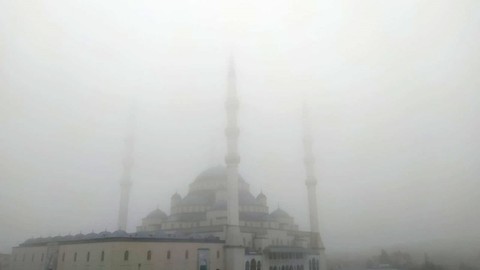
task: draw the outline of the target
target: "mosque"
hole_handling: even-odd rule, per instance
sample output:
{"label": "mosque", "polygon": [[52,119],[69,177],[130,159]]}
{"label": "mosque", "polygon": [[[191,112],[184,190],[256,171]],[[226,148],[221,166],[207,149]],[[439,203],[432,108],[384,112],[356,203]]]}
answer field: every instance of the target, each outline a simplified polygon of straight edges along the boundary
{"label": "mosque", "polygon": [[236,79],[233,60],[229,63],[226,106],[227,122],[226,130],[227,152],[225,159],[225,165],[209,168],[198,175],[190,185],[188,193],[183,197],[176,193],[171,197],[169,214],[159,209],[155,209],[144,218],[134,233],[126,233],[126,229],[133,162],[133,117],[129,136],[126,141],[127,154],[124,163],[124,171],[121,183],[121,193],[117,231],[30,239],[12,249],[11,270],[155,270],[159,269],[172,270],[309,270],[327,270],[325,251],[319,232],[314,159],[308,111],[304,111],[304,142],[306,179],[310,224],[310,231],[300,231],[291,215],[279,208],[270,213],[266,196],[262,193],[255,196],[250,191],[248,182],[238,173],[240,158],[238,154],[238,144],[239,130],[237,124],[239,102],[237,98]]}

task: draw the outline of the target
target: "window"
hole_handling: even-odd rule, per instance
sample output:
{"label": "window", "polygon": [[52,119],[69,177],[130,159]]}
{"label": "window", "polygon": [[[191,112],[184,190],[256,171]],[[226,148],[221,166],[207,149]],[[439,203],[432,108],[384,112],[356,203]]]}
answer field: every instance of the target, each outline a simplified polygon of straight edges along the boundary
{"label": "window", "polygon": [[41,262],[43,262],[44,258],[44,254],[42,252],[41,258]]}
{"label": "window", "polygon": [[250,264],[248,260],[245,264],[245,270],[250,270]]}
{"label": "window", "polygon": [[31,260],[33,263],[35,255],[33,253],[32,255]]}
{"label": "window", "polygon": [[152,254],[150,250],[148,251],[147,252],[147,260],[150,261],[151,260],[151,256]]}
{"label": "window", "polygon": [[189,257],[189,252],[187,249],[185,252],[185,259],[188,259]]}
{"label": "window", "polygon": [[75,251],[74,256],[74,260],[76,263],[77,257],[77,253]]}
{"label": "window", "polygon": [[62,255],[62,262],[65,261],[65,251]]}
{"label": "window", "polygon": [[216,253],[217,259],[220,258],[220,252],[218,249]]}
{"label": "window", "polygon": [[102,251],[101,254],[101,261],[104,261],[105,255],[104,251]]}
{"label": "window", "polygon": [[256,265],[256,260],[254,259],[252,259],[250,263],[250,269],[253,270],[257,270]]}
{"label": "window", "polygon": [[129,252],[127,249],[124,253],[124,261],[128,261],[129,257]]}
{"label": "window", "polygon": [[90,258],[90,252],[87,252],[86,259],[87,262],[89,262]]}
{"label": "window", "polygon": [[257,263],[257,270],[261,270],[261,263],[259,260]]}
{"label": "window", "polygon": [[170,259],[171,257],[171,252],[169,249],[167,252],[167,259]]}

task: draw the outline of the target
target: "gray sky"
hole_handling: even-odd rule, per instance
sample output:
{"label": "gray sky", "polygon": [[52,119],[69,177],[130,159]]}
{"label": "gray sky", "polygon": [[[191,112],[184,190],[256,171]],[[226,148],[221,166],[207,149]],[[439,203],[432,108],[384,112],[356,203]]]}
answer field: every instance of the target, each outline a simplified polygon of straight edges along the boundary
{"label": "gray sky", "polygon": [[224,154],[224,101],[227,59],[232,50],[235,55],[241,104],[241,173],[251,185],[254,195],[262,190],[267,195],[271,211],[279,205],[292,214],[303,229],[308,229],[301,141],[301,102],[307,98],[313,114],[322,229],[325,245],[332,250],[352,250],[367,247],[441,239],[451,241],[480,240],[480,144],[479,109],[480,97],[480,1],[465,1],[281,0],[136,1],[56,0],[22,1],[0,0],[0,252],[9,252],[10,248],[31,237],[116,229],[121,169],[129,107],[133,96],[138,100],[138,117],[134,177],[130,208],[129,228],[132,232],[143,217],[158,206],[167,212],[171,195],[176,191],[185,196],[189,184],[206,167],[222,163]]}

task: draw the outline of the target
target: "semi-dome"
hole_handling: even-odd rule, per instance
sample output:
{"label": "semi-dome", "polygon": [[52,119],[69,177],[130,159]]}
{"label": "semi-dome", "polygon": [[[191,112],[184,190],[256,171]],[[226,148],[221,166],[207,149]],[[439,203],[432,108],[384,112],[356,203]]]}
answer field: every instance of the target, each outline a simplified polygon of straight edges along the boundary
{"label": "semi-dome", "polygon": [[290,215],[285,211],[279,208],[277,209],[270,214],[271,217],[274,218],[290,218]]}
{"label": "semi-dome", "polygon": [[167,218],[167,214],[161,210],[157,208],[158,209],[156,209],[148,214],[146,217],[146,218],[151,219],[163,219]]}

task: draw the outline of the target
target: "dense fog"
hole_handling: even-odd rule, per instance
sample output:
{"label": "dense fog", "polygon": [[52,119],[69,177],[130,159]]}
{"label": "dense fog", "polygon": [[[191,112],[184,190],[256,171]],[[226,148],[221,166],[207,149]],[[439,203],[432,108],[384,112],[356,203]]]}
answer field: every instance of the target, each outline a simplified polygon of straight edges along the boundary
{"label": "dense fog", "polygon": [[205,169],[225,162],[225,95],[229,54],[234,56],[240,102],[240,173],[250,185],[253,194],[265,193],[271,211],[279,207],[291,213],[302,230],[309,230],[302,142],[302,102],[310,107],[313,122],[321,229],[327,252],[349,252],[393,246],[478,247],[474,252],[480,253],[480,143],[479,108],[480,100],[480,1],[470,1],[292,0],[220,0],[140,1],[50,0],[28,1],[0,0],[0,252],[6,253],[28,238],[116,230],[121,177],[130,108],[133,102],[137,103],[133,183],[130,200],[128,230],[133,232],[144,216],[157,207],[168,212],[172,193],[186,194],[190,183]]}

